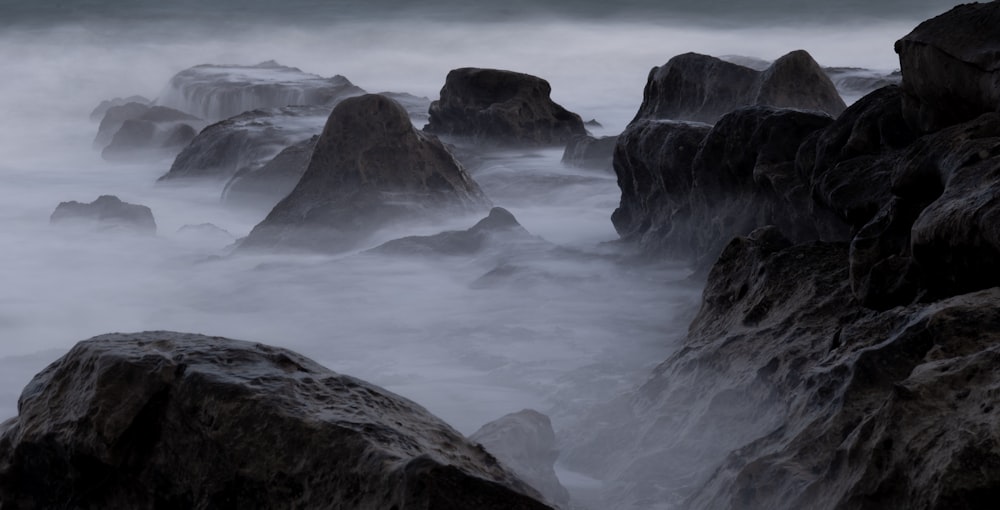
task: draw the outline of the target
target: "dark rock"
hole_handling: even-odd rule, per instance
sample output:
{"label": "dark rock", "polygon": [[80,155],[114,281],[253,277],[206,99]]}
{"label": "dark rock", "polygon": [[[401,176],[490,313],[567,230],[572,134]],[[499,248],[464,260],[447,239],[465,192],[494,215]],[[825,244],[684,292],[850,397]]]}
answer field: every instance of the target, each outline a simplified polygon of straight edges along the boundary
{"label": "dark rock", "polygon": [[104,195],[99,197],[93,202],[86,204],[74,201],[60,203],[50,217],[50,224],[80,224],[90,226],[102,231],[113,230],[123,230],[146,234],[155,234],[156,226],[151,210],[145,206],[122,202],[118,197],[110,195]]}
{"label": "dark rock", "polygon": [[476,142],[501,145],[555,145],[564,143],[574,136],[588,134],[579,115],[568,111],[550,99],[551,88],[548,82],[535,76],[503,70],[466,68],[449,71],[439,99],[430,105],[430,119],[424,130],[431,133],[472,139]]}
{"label": "dark rock", "polygon": [[309,508],[544,509],[536,493],[485,452],[415,403],[357,379],[335,373],[298,354],[284,349],[216,337],[168,332],[105,335],[82,342],[34,378],[21,394],[18,417],[0,426],[0,500],[13,508]]}
{"label": "dark rock", "polygon": [[102,101],[89,115],[90,120],[95,122],[100,121],[104,118],[107,111],[112,107],[124,105],[128,103],[136,103],[149,106],[152,105],[152,101],[142,96],[135,95],[124,98],[117,97],[113,99]]}
{"label": "dark rock", "polygon": [[922,23],[895,44],[895,50],[899,55],[902,74],[902,86],[905,93],[904,111],[908,121],[919,131],[932,132],[947,126],[970,120],[984,113],[1000,111],[1000,2],[985,2],[960,5],[939,16]]}
{"label": "dark rock", "polygon": [[308,168],[298,184],[244,240],[242,248],[269,248],[341,251],[354,248],[379,229],[392,222],[425,220],[452,211],[470,212],[490,206],[478,186],[436,137],[416,131],[405,111],[398,103],[379,95],[366,95],[341,102],[332,112],[317,143]]}
{"label": "dark rock", "polygon": [[761,71],[705,55],[689,53],[676,56],[664,65],[651,69],[644,91],[643,102],[633,122],[643,119],[661,119],[684,120],[713,123],[727,113],[741,107],[755,105],[818,110],[836,116],[846,108],[834,85],[806,51],[797,50],[782,57],[765,70]]}
{"label": "dark rock", "polygon": [[508,210],[495,206],[486,217],[469,229],[462,231],[448,231],[429,236],[410,236],[389,241],[369,251],[376,253],[407,255],[470,255],[478,253],[491,246],[499,245],[510,249],[513,245],[543,243],[545,242],[533,236],[519,224],[514,216]]}
{"label": "dark rock", "polygon": [[315,136],[287,147],[259,168],[245,167],[234,175],[227,184],[223,192],[223,201],[228,204],[262,208],[269,210],[292,191],[307,169],[319,136]]}
{"label": "dark rock", "polygon": [[558,456],[555,441],[555,434],[549,417],[536,411],[527,409],[519,412],[508,414],[485,425],[468,438],[480,444],[519,477],[541,493],[548,502],[564,507],[569,504],[569,493],[561,484],[554,470],[554,464]]}
{"label": "dark rock", "polygon": [[844,67],[825,67],[824,71],[831,80],[844,99],[850,103],[881,88],[892,85],[901,85],[902,75],[898,69],[890,72],[884,72],[862,68]]}
{"label": "dark rock", "polygon": [[[160,106],[148,106],[135,103],[110,108],[101,123],[94,146],[103,146],[102,157],[109,161],[126,161],[161,156],[172,156],[192,139],[196,130],[192,125],[202,126],[200,119],[176,110]],[[110,139],[105,141],[108,133],[112,133]]]}
{"label": "dark rock", "polygon": [[365,93],[341,75],[325,78],[290,67],[279,65],[274,60],[251,66],[227,65],[199,65],[180,72],[171,79],[159,100],[161,104],[185,111],[206,119],[219,120],[230,118],[252,110],[277,108],[293,105],[329,105],[344,98]]}
{"label": "dark rock", "polygon": [[425,124],[429,119],[429,109],[432,102],[429,98],[402,92],[380,92],[378,94],[392,99],[404,107],[414,124],[421,125]]}
{"label": "dark rock", "polygon": [[573,166],[590,169],[613,170],[612,162],[614,151],[617,141],[617,136],[606,136],[597,138],[587,135],[580,135],[570,139],[564,151],[562,162]]}

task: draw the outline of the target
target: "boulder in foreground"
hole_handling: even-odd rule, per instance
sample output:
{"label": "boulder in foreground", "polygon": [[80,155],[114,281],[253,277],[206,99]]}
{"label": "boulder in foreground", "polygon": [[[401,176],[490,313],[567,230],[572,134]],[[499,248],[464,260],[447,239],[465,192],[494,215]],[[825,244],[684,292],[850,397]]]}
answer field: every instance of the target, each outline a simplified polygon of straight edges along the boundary
{"label": "boulder in foreground", "polygon": [[548,509],[531,496],[538,495],[511,474],[490,455],[413,402],[351,377],[337,374],[296,353],[279,348],[216,337],[167,332],[104,335],[80,343],[38,375],[26,387],[19,402],[19,416],[0,425],[0,499],[6,508],[151,509],[155,508],[392,509]]}

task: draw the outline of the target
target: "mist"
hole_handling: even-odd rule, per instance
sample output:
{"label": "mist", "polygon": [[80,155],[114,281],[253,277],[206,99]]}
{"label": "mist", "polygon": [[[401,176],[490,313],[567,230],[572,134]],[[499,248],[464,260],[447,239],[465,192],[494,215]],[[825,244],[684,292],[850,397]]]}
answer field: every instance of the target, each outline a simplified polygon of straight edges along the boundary
{"label": "mist", "polygon": [[[682,262],[636,263],[618,239],[609,219],[621,196],[613,173],[565,167],[558,148],[493,154],[471,173],[494,204],[509,209],[529,232],[567,250],[496,250],[474,257],[407,257],[358,252],[335,256],[282,254],[229,256],[226,247],[249,232],[267,213],[227,207],[220,203],[221,184],[156,185],[172,160],[109,164],[90,146],[98,127],[87,116],[101,100],[138,94],[157,99],[173,74],[197,64],[255,64],[269,59],[323,76],[342,75],[369,92],[404,92],[435,99],[449,69],[470,66],[509,69],[540,76],[551,82],[555,102],[603,125],[594,135],[618,134],[637,111],[648,70],[685,51],[772,59],[802,47],[824,66],[852,66],[889,71],[899,66],[891,44],[929,14],[954,4],[928,1],[862,10],[874,2],[844,4],[835,24],[818,25],[816,12],[806,12],[797,23],[775,23],[779,3],[752,12],[753,24],[739,27],[740,12],[714,18],[724,5],[696,12],[629,2],[618,15],[604,19],[612,3],[589,2],[578,11],[542,6],[471,12],[444,1],[424,16],[388,1],[385,12],[357,3],[296,2],[280,13],[258,1],[226,18],[224,9],[188,2],[160,8],[139,3],[78,2],[58,8],[44,3],[0,2],[0,65],[5,75],[0,91],[0,271],[0,420],[16,415],[16,398],[30,377],[78,341],[101,333],[164,329],[238,338],[292,348],[339,372],[362,378],[416,401],[466,434],[506,413],[530,407],[551,415],[558,431],[596,402],[607,400],[644,380],[651,369],[679,346],[702,292]],[[152,209],[157,225],[156,237],[50,226],[49,215],[63,201],[89,202],[106,193]],[[468,216],[414,229],[381,232],[369,247],[400,236],[469,228],[481,217]],[[209,222],[219,230],[183,229]]]}

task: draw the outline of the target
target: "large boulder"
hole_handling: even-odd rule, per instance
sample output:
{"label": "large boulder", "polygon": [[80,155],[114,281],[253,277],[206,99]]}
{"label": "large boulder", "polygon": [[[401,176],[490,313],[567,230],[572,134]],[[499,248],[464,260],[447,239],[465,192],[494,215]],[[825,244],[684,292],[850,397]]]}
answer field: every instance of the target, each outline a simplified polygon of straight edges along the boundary
{"label": "large boulder", "polygon": [[471,139],[481,143],[501,145],[556,145],[564,143],[574,136],[587,134],[580,116],[567,110],[550,99],[551,87],[547,81],[531,75],[495,69],[462,68],[449,71],[439,99],[431,103],[429,121],[423,130],[434,134]]}
{"label": "large boulder", "polygon": [[985,2],[960,5],[939,16],[922,23],[895,44],[895,49],[899,56],[903,78],[902,85],[906,94],[905,111],[907,119],[917,129],[923,132],[931,132],[947,126],[972,119],[983,113],[1000,111],[1000,2]]}
{"label": "large boulder", "polygon": [[277,205],[243,242],[241,248],[302,249],[328,251],[341,251],[355,248],[377,230],[393,222],[426,220],[445,214],[457,212],[464,214],[487,208],[490,204],[477,185],[438,139],[415,129],[402,106],[390,99],[379,95],[365,95],[343,101],[333,110],[316,145],[307,170],[292,192]]}
{"label": "large boulder", "polygon": [[694,53],[688,53],[676,56],[662,66],[655,67],[650,71],[643,95],[643,101],[633,122],[642,119],[661,119],[684,120],[713,123],[727,113],[741,107],[755,105],[816,110],[835,116],[844,110],[846,106],[829,78],[807,52],[798,49],[780,58],[764,71],[760,71],[713,57]]}
{"label": "large boulder", "polygon": [[0,501],[12,508],[150,509],[157,508],[346,508],[379,510],[393,508],[448,509],[545,509],[535,493],[483,450],[417,404],[360,380],[333,372],[296,353],[284,349],[223,338],[170,332],[102,335],[77,344],[70,352],[33,378],[21,395],[17,417],[0,425]]}
{"label": "large boulder", "polygon": [[89,203],[82,203],[74,201],[62,202],[58,205],[50,217],[50,223],[57,224],[80,225],[102,231],[124,231],[148,234],[153,234],[157,231],[153,215],[149,207],[123,202],[118,197],[111,195],[104,195]]}
{"label": "large boulder", "polygon": [[222,120],[251,110],[277,108],[292,105],[328,105],[339,99],[365,92],[340,75],[328,78],[304,72],[297,68],[283,66],[271,60],[252,66],[230,65],[200,65],[181,71],[172,78],[158,99],[158,103],[210,120]]}

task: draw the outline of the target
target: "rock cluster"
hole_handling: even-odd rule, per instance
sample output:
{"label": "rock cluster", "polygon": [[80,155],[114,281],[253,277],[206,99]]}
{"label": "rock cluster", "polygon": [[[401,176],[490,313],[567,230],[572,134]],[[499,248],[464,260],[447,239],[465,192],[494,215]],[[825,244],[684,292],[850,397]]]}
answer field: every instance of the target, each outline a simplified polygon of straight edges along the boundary
{"label": "rock cluster", "polygon": [[58,205],[50,217],[50,224],[60,224],[83,225],[101,231],[117,230],[147,234],[153,234],[157,231],[153,215],[149,207],[123,202],[118,197],[111,195],[104,195],[89,203],[82,203],[74,201],[63,202]]}
{"label": "rock cluster", "polygon": [[199,118],[177,110],[161,106],[153,106],[137,102],[129,102],[119,105],[114,105],[107,108],[101,121],[97,135],[94,141],[94,146],[102,149],[102,158],[111,161],[133,160],[165,155],[171,156],[194,138],[197,131],[203,124]]}
{"label": "rock cluster", "polygon": [[545,509],[537,493],[505,469],[494,457],[413,402],[352,377],[337,374],[296,353],[279,348],[216,337],[167,332],[105,335],[81,342],[29,382],[18,403],[19,416],[0,425],[0,501],[11,508],[346,508],[379,510],[391,508],[460,509]]}

